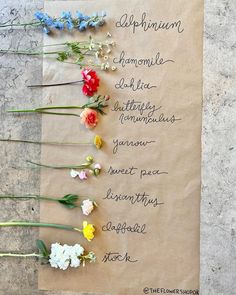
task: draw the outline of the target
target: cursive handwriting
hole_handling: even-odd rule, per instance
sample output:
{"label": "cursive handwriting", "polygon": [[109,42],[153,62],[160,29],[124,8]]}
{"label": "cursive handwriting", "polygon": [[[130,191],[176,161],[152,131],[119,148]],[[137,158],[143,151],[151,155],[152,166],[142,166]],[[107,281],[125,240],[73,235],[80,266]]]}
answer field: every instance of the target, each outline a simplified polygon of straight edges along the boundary
{"label": "cursive handwriting", "polygon": [[162,30],[167,30],[165,31],[172,30],[177,30],[178,34],[183,33],[184,29],[183,27],[182,29],[182,24],[181,20],[168,22],[160,21],[153,21],[149,19],[148,21],[147,17],[147,13],[143,11],[141,18],[141,20],[136,20],[134,15],[132,13],[130,16],[126,13],[121,16],[119,21],[116,22],[116,27],[119,28],[127,28],[131,27],[132,28],[132,32],[135,33],[137,28],[142,28],[144,32],[151,30],[157,31]]}
{"label": "cursive handwriting", "polygon": [[117,235],[118,234],[124,234],[128,232],[133,233],[142,234],[146,234],[145,230],[146,228],[146,224],[140,225],[137,223],[136,222],[133,226],[127,225],[127,223],[126,222],[120,223],[116,224],[118,225],[113,225],[113,224],[110,220],[107,224],[102,226],[102,231],[107,232],[115,231]]}
{"label": "cursive handwriting", "polygon": [[168,123],[173,124],[181,120],[180,118],[176,118],[175,115],[167,116],[163,113],[162,113],[156,118],[142,116],[130,115],[126,115],[123,113],[119,116],[119,120],[121,124],[125,124],[127,122],[136,123],[141,122],[147,125],[147,124],[158,123]]}
{"label": "cursive handwriting", "polygon": [[169,172],[160,171],[159,169],[157,170],[150,170],[142,169],[140,172],[140,177],[141,179],[146,176],[154,176],[158,175],[157,176],[165,174],[166,176],[168,173]]}
{"label": "cursive handwriting", "polygon": [[138,168],[133,167],[133,166],[128,168],[114,169],[113,170],[112,166],[110,166],[108,172],[111,175],[131,175],[131,176],[135,175]]}
{"label": "cursive handwriting", "polygon": [[174,60],[168,59],[166,59],[166,60],[162,58],[160,52],[156,52],[158,53],[153,57],[147,58],[138,58],[128,57],[127,59],[125,51],[123,51],[119,54],[121,55],[117,58],[116,56],[113,60],[113,63],[116,64],[120,64],[123,68],[127,66],[125,65],[134,65],[136,68],[140,66],[152,67],[155,66],[161,66],[165,64],[166,63],[174,63]]}
{"label": "cursive handwriting", "polygon": [[103,263],[110,262],[127,262],[134,263],[138,261],[139,260],[132,259],[128,254],[127,252],[124,254],[123,255],[118,252],[107,252],[104,256],[102,260]]}
{"label": "cursive handwriting", "polygon": [[118,151],[119,147],[133,147],[146,147],[146,146],[156,142],[157,141],[152,140],[148,141],[138,140],[139,141],[125,140],[113,139],[114,148],[113,149],[113,154],[116,154]]}
{"label": "cursive handwriting", "polygon": [[153,197],[149,196],[146,192],[132,194],[120,193],[114,193],[111,188],[109,188],[106,195],[103,199],[106,200],[112,200],[116,202],[125,201],[126,201],[133,205],[140,204],[144,206],[145,207],[151,206],[154,208],[164,204],[164,203],[159,202],[159,200],[157,197]]}
{"label": "cursive handwriting", "polygon": [[[121,106],[119,101],[116,101],[112,109],[111,110],[115,112],[122,112],[119,117],[118,120],[119,120],[121,124],[125,124],[127,122],[136,123],[140,122],[145,124],[160,123],[166,123],[173,124],[181,120],[181,118],[177,118],[175,114],[167,115],[163,112],[160,112],[162,108],[162,106],[157,106],[154,104],[149,103],[151,102],[142,102],[133,100],[128,100],[127,102],[123,102],[123,106],[122,104]],[[125,114],[125,112],[132,112],[130,111],[135,112],[135,111],[139,113],[139,115],[133,114],[135,115]],[[159,112],[161,113],[156,114],[156,117],[153,117],[155,113],[156,113]]]}
{"label": "cursive handwriting", "polygon": [[154,176],[167,175],[168,173],[169,172],[161,171],[158,169],[150,170],[142,169],[139,171],[138,171],[139,169],[135,167],[132,166],[128,168],[121,168],[117,169],[110,166],[108,170],[108,173],[111,175],[128,175],[132,176],[136,175],[136,172],[139,172],[139,175],[140,179],[141,179],[148,176]]}
{"label": "cursive handwriting", "polygon": [[151,104],[150,102],[146,102],[136,101],[133,99],[131,100],[126,101],[128,102],[123,102],[123,104],[121,106],[119,101],[116,101],[112,109],[111,109],[112,111],[121,112],[125,112],[136,111],[141,115],[145,114],[143,113],[146,112],[147,112],[147,116],[150,117],[154,115],[154,113],[161,109],[161,106],[157,107],[156,108],[155,104]]}
{"label": "cursive handwriting", "polygon": [[144,90],[149,90],[153,88],[155,88],[158,86],[150,85],[150,83],[145,83],[140,79],[136,81],[134,78],[132,78],[128,81],[126,82],[124,78],[121,78],[119,82],[115,84],[115,88],[118,89],[123,90],[130,89],[135,92],[135,91]]}

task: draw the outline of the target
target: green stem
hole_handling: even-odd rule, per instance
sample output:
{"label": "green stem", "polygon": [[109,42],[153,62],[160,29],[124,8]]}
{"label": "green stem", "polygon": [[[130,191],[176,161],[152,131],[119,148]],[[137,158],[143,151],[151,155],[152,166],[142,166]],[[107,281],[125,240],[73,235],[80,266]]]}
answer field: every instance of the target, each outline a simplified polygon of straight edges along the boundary
{"label": "green stem", "polygon": [[93,145],[93,143],[91,142],[61,142],[39,141],[24,140],[12,139],[0,139],[0,142],[20,142],[24,143],[39,144],[56,145]]}
{"label": "green stem", "polygon": [[64,61],[62,62],[75,65],[79,65],[82,69],[82,67],[91,66],[101,68],[101,64],[95,64],[91,63],[87,64],[85,63],[71,62]]}
{"label": "green stem", "polygon": [[29,26],[39,25],[37,26],[41,25],[41,22],[32,22],[30,23],[15,24],[3,24],[1,25],[0,23],[0,28],[3,27],[11,27],[24,26],[31,25]]}
{"label": "green stem", "polygon": [[91,163],[87,163],[79,165],[73,165],[67,166],[69,165],[61,166],[57,166],[47,165],[36,163],[31,161],[27,161],[28,163],[38,166],[47,168],[58,169],[82,169],[89,168],[91,165]]}
{"label": "green stem", "polygon": [[80,115],[72,113],[58,112],[52,112],[41,110],[43,111],[39,110],[9,110],[6,112],[13,113],[39,113],[44,114],[59,115],[71,116],[80,117]]}
{"label": "green stem", "polygon": [[14,54],[29,55],[35,55],[33,56],[37,55],[35,56],[46,54],[44,55],[51,54],[58,54],[58,52],[56,51],[52,52],[54,51],[50,52],[37,52],[27,51],[23,51],[7,50],[0,50],[1,53],[9,53]]}
{"label": "green stem", "polygon": [[38,52],[28,51],[30,50],[26,51],[22,51],[8,50],[0,50],[0,53],[8,53],[13,54],[28,55],[34,56],[45,55],[57,54],[61,52],[62,51],[58,51],[44,52]]}
{"label": "green stem", "polygon": [[80,115],[79,114],[63,112],[51,112],[46,110],[61,109],[83,109],[89,106],[86,104],[82,106],[57,106],[45,107],[33,109],[11,110],[7,110],[8,113],[38,113],[45,114],[58,115],[62,115],[71,116],[80,117]]}
{"label": "green stem", "polygon": [[75,227],[67,225],[56,224],[52,223],[37,222],[25,221],[12,221],[8,222],[0,222],[0,227],[8,227],[15,226],[30,227],[34,227],[55,228],[65,230],[73,231],[73,230],[82,232],[81,231],[81,230]]}
{"label": "green stem", "polygon": [[39,84],[26,86],[30,88],[39,87],[48,87],[57,86],[61,86],[75,84],[81,83],[84,81],[82,80],[77,80],[79,81],[67,82],[62,83],[46,84]]}
{"label": "green stem", "polygon": [[[27,109],[11,110],[6,111],[8,112],[42,112],[46,110],[63,109],[83,109],[89,104],[86,104],[82,106],[50,106],[38,108],[32,109]],[[52,113],[55,114],[57,113]],[[62,112],[61,114],[63,114]]]}
{"label": "green stem", "polygon": [[57,199],[44,196],[36,195],[29,195],[23,196],[7,195],[0,195],[0,199],[31,199],[44,200],[57,202],[61,200],[62,199]]}
{"label": "green stem", "polygon": [[9,253],[0,253],[0,257],[33,257],[44,258],[44,256],[39,254],[33,253],[29,254],[25,254]]}
{"label": "green stem", "polygon": [[71,116],[80,117],[80,115],[72,113],[63,113],[65,112],[61,113],[57,112],[41,111],[34,111],[37,113],[45,114],[58,115],[62,115]]}
{"label": "green stem", "polygon": [[85,107],[83,106],[49,106],[47,107],[43,107],[35,109],[36,110],[43,110],[58,109],[82,109]]}

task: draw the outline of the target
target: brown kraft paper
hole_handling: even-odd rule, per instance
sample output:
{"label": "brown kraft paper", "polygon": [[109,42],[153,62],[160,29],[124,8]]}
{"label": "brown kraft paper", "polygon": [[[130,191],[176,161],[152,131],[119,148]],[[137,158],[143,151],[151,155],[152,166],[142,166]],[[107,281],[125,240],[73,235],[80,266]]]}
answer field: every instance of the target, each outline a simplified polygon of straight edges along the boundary
{"label": "brown kraft paper", "polygon": [[[60,32],[50,36],[45,36],[45,44],[59,43],[71,40],[86,40],[90,33],[94,39],[104,40],[108,31],[117,45],[112,54],[109,62],[117,67],[117,71],[108,73],[98,70],[101,81],[99,93],[111,95],[106,116],[102,116],[97,127],[91,131],[82,126],[78,117],[42,115],[42,141],[90,141],[96,133],[106,141],[101,151],[92,146],[42,146],[42,163],[60,165],[83,163],[86,156],[91,155],[104,169],[97,178],[91,177],[85,182],[70,177],[69,170],[59,170],[41,169],[41,195],[62,196],[71,193],[77,194],[84,198],[89,197],[95,199],[99,206],[87,219],[79,209],[68,210],[59,205],[46,202],[41,202],[40,221],[65,224],[81,227],[84,219],[96,226],[96,235],[93,241],[87,242],[79,233],[53,229],[40,229],[40,237],[49,245],[56,242],[71,244],[79,243],[88,251],[95,251],[97,258],[96,263],[64,271],[52,268],[48,265],[40,266],[38,279],[39,289],[73,291],[122,295],[131,294],[198,294],[199,282],[199,216],[200,194],[200,151],[202,87],[202,46],[203,0],[106,0],[92,1],[45,1],[45,12],[53,16],[59,16],[62,11],[70,11],[74,14],[78,10],[89,15],[95,12],[107,11],[107,24],[95,32],[73,33]],[[71,86],[44,88],[43,100],[38,105],[79,105],[88,101],[82,94],[80,85]],[[44,83],[63,82],[81,79],[80,66],[61,63],[52,58],[44,57]]]}

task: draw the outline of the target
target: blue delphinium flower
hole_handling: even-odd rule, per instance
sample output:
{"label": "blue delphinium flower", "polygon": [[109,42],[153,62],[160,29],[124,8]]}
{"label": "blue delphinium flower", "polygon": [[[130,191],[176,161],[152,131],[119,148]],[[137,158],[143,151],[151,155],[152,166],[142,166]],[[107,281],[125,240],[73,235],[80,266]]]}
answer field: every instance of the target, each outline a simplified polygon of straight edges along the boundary
{"label": "blue delphinium flower", "polygon": [[51,28],[54,28],[60,30],[66,29],[71,30],[76,27],[79,31],[83,31],[87,29],[89,27],[95,28],[101,26],[105,23],[104,17],[105,17],[107,12],[103,11],[100,13],[94,13],[90,16],[84,14],[79,11],[76,12],[76,18],[73,18],[71,12],[67,11],[63,11],[60,18],[54,18],[50,17],[47,13],[44,13],[40,11],[36,11],[34,15],[36,19],[40,21],[43,27],[43,32],[47,33],[48,34],[49,33]]}
{"label": "blue delphinium flower", "polygon": [[76,12],[77,17],[79,20],[83,20],[84,15],[79,11]]}
{"label": "blue delphinium flower", "polygon": [[88,28],[88,23],[85,21],[81,21],[79,25],[79,31],[83,31],[86,30],[87,26]]}
{"label": "blue delphinium flower", "polygon": [[55,22],[54,20],[53,27],[59,30],[63,30],[64,28],[64,24],[60,21],[56,20]]}
{"label": "blue delphinium flower", "polygon": [[37,13],[36,11],[34,15],[35,17],[35,18],[41,21],[43,20],[44,16],[45,16],[43,12],[39,11],[37,11]]}
{"label": "blue delphinium flower", "polygon": [[74,27],[74,25],[72,21],[70,20],[66,22],[66,26],[68,30],[72,30]]}
{"label": "blue delphinium flower", "polygon": [[86,15],[84,15],[84,20],[86,20],[86,21],[90,19],[90,17]]}
{"label": "blue delphinium flower", "polygon": [[96,27],[98,24],[98,22],[92,21],[88,23],[90,24],[89,25],[92,27]]}
{"label": "blue delphinium flower", "polygon": [[72,18],[72,17],[71,13],[67,11],[63,11],[61,14],[61,16],[62,18],[71,20]]}
{"label": "blue delphinium flower", "polygon": [[43,27],[43,31],[45,34],[49,34],[50,33],[50,29],[47,27]]}
{"label": "blue delphinium flower", "polygon": [[48,26],[53,26],[54,22],[54,21],[51,17],[46,14],[45,15],[43,19],[44,24]]}

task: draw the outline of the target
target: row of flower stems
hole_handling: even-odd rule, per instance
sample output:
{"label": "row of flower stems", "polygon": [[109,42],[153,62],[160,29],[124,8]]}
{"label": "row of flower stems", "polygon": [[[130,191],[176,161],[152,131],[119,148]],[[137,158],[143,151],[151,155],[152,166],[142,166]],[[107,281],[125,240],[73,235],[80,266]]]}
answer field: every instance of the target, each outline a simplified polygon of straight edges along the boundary
{"label": "row of flower stems", "polygon": [[[98,42],[89,37],[89,41],[75,42],[68,42],[36,47],[36,51],[32,50],[0,50],[0,53],[27,55],[35,56],[42,55],[57,55],[57,60],[63,62],[77,64],[82,68],[88,63],[92,66],[101,68],[105,70],[109,68],[109,63],[97,63],[90,60],[85,62],[85,57],[103,57],[105,48],[108,55],[111,51],[111,47],[114,45],[113,42]],[[35,13],[35,19],[40,20],[21,24],[0,24],[0,27],[40,26],[49,33],[54,28],[61,30],[61,27],[69,29],[69,22],[72,28],[75,28],[75,24],[80,25],[79,29],[82,30],[82,25],[86,25],[85,30],[88,26],[99,25],[103,25],[105,14],[92,16],[85,20],[85,16],[81,13],[77,13],[77,17],[73,18],[70,12],[63,12],[61,18],[52,18],[48,15],[39,11]],[[33,109],[11,110],[7,112],[16,113],[36,113],[56,115],[63,115],[81,117],[81,115],[74,113],[53,111],[53,110],[90,109],[91,115],[93,114],[95,123],[85,126],[89,128],[96,125],[97,121],[96,114],[93,113],[91,111],[95,110],[101,114],[104,114],[103,108],[107,106],[106,101],[106,97],[102,98],[99,96],[96,98],[91,98],[89,103],[82,106],[50,106]],[[58,229],[78,232],[84,236],[89,241],[93,240],[95,229],[93,225],[84,220],[82,228],[62,224],[30,221],[9,221],[7,222],[0,222],[0,227],[13,227],[17,226],[26,227],[33,227],[54,228]],[[78,200],[78,196],[72,195],[68,195],[61,198],[54,198],[46,196],[38,195],[14,196],[16,195],[0,195],[0,199],[31,199],[58,202],[72,209],[78,205],[74,203]],[[102,139],[92,142],[69,142],[41,141],[10,139],[0,139],[0,141],[17,142],[36,144],[63,145],[89,145],[93,144],[100,150],[102,143]],[[90,157],[86,157],[87,162],[79,165],[55,165],[41,164],[30,161],[26,162],[41,167],[57,169],[88,169],[96,174],[96,170],[100,170],[100,168],[90,168],[94,160]],[[41,253],[20,254],[8,253],[0,253],[0,257],[29,257],[48,258],[48,253],[43,241],[38,241],[39,249],[41,249]],[[96,91],[99,84],[99,80],[95,72],[94,80],[96,85],[91,85],[84,83],[83,93],[91,97],[90,93]],[[94,261],[94,253],[90,252],[86,255],[81,255],[80,258],[82,261],[89,260]],[[72,84],[82,82],[83,81],[77,81],[65,83],[56,83],[43,86],[52,86]],[[53,46],[65,47],[60,50],[45,51],[44,48],[48,48]],[[104,60],[109,58],[105,55]],[[91,92],[88,87],[92,86]],[[32,85],[32,87],[37,86],[41,85]],[[115,70],[115,66],[111,69]]]}

